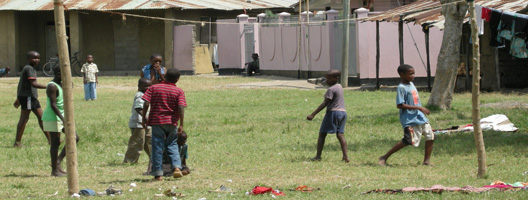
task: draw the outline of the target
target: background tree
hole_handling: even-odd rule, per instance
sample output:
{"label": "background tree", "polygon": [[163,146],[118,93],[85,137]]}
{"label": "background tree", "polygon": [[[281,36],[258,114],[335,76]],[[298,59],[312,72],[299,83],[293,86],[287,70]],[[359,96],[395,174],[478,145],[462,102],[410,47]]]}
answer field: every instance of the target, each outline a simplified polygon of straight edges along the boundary
{"label": "background tree", "polygon": [[434,83],[429,100],[427,105],[444,109],[448,109],[450,108],[455,85],[456,74],[459,63],[460,46],[462,35],[462,29],[463,21],[468,9],[468,5],[466,2],[462,2],[458,0],[440,0],[442,7],[442,14],[445,19],[444,26],[445,26],[441,48],[439,55]]}

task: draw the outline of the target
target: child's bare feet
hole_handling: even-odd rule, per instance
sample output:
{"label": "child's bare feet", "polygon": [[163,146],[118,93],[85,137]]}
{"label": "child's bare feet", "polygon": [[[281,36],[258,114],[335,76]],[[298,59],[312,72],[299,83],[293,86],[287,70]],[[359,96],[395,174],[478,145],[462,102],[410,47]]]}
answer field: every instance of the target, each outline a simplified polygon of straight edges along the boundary
{"label": "child's bare feet", "polygon": [[59,162],[57,165],[57,170],[65,174],[68,173],[64,170],[63,170]]}
{"label": "child's bare feet", "polygon": [[190,174],[190,170],[186,169],[182,171],[182,173],[184,176]]}
{"label": "child's bare feet", "polygon": [[346,162],[344,163],[349,163],[351,161],[347,158],[343,158],[342,161]]}
{"label": "child's bare feet", "polygon": [[63,173],[57,170],[51,172],[51,176],[58,177],[63,177],[68,175],[65,173]]}
{"label": "child's bare feet", "polygon": [[163,177],[161,176],[155,176],[154,179],[154,181],[163,181]]}
{"label": "child's bare feet", "polygon": [[311,158],[310,161],[321,161],[321,157],[313,157],[315,158]]}
{"label": "child's bare feet", "polygon": [[15,148],[22,148],[26,146],[23,145],[19,142],[15,142],[13,146]]}
{"label": "child's bare feet", "polygon": [[431,166],[430,162],[428,161],[424,161],[422,165],[427,166]]}
{"label": "child's bare feet", "polygon": [[386,158],[382,156],[383,157],[379,157],[379,163],[377,163],[381,166],[386,166]]}

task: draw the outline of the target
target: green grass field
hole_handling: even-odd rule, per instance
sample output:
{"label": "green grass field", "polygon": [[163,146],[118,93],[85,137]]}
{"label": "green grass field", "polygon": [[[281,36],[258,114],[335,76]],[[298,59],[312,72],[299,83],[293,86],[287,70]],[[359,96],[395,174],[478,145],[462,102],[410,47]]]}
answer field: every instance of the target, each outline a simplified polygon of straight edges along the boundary
{"label": "green grass field", "polygon": [[[321,162],[308,162],[314,156],[318,131],[324,112],[318,114],[312,122],[305,119],[321,102],[325,90],[269,89],[243,89],[217,87],[225,84],[264,81],[256,78],[183,76],[178,84],[186,93],[188,107],[185,112],[185,128],[188,134],[189,154],[188,164],[193,173],[178,180],[167,178],[162,182],[151,182],[152,177],[143,175],[149,159],[143,153],[137,165],[121,164],[130,134],[128,123],[133,96],[137,90],[137,77],[100,77],[98,89],[98,100],[85,102],[81,79],[75,78],[74,96],[76,128],[81,139],[78,145],[79,179],[79,189],[91,188],[97,192],[104,191],[110,184],[125,191],[123,195],[103,198],[122,199],[170,199],[154,196],[165,190],[173,188],[186,195],[185,199],[271,199],[271,195],[249,196],[244,194],[257,185],[271,187],[286,192],[284,199],[420,199],[424,198],[475,199],[528,199],[528,191],[505,192],[495,191],[477,194],[445,193],[441,194],[425,193],[403,194],[360,194],[373,189],[399,189],[410,186],[427,187],[437,184],[456,187],[469,185],[480,187],[497,180],[508,182],[528,182],[528,133],[528,109],[505,105],[513,102],[528,103],[527,94],[514,94],[484,93],[481,97],[482,104],[498,103],[493,106],[481,108],[482,118],[494,114],[505,114],[520,130],[514,133],[484,132],[487,155],[488,172],[486,179],[477,179],[477,157],[472,132],[437,136],[431,160],[433,166],[421,166],[424,142],[417,148],[407,147],[390,158],[388,167],[377,166],[377,159],[402,138],[402,133],[395,104],[395,92],[376,92],[344,91],[348,115],[346,137],[349,149],[350,164],[341,162],[341,152],[337,139],[331,134],[327,139]],[[1,148],[0,161],[0,199],[51,199],[68,197],[66,178],[50,177],[49,147],[32,114],[21,142],[27,147],[20,149],[12,148],[20,111],[11,106],[16,97],[17,78],[0,79],[0,119]],[[471,93],[455,94],[451,111],[433,111],[429,117],[433,129],[444,128],[471,123]],[[287,191],[301,185],[321,189],[311,193]],[[233,193],[209,193],[221,185],[234,189]],[[39,99],[45,108],[45,90],[39,90]],[[421,91],[421,101],[425,104],[431,94]],[[51,78],[39,78],[39,83],[47,83]],[[138,187],[131,189],[130,183],[136,183]]]}

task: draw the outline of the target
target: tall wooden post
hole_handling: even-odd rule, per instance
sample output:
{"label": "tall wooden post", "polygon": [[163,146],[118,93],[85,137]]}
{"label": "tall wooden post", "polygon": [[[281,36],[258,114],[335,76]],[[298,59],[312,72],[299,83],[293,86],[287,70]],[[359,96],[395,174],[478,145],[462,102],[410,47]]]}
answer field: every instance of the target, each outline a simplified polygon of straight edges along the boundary
{"label": "tall wooden post", "polygon": [[473,67],[472,102],[472,114],[474,133],[474,137],[477,150],[478,158],[478,172],[477,177],[484,178],[486,174],[486,154],[484,142],[481,128],[480,123],[480,102],[479,98],[480,88],[480,57],[479,44],[478,29],[476,19],[475,8],[475,4],[474,0],[468,0],[469,4],[471,23],[471,29],[473,49],[473,57],[472,61]]}
{"label": "tall wooden post", "polygon": [[349,39],[350,35],[349,24],[350,23],[348,20],[350,17],[350,0],[344,0],[343,3],[343,18],[346,19],[343,23],[344,34],[343,51],[341,79],[341,83],[342,87],[348,87],[348,78],[349,58]]}
{"label": "tall wooden post", "polygon": [[380,62],[380,40],[379,25],[379,21],[376,21],[376,90],[379,90],[380,88],[379,72]]}
{"label": "tall wooden post", "polygon": [[66,146],[67,173],[68,191],[70,195],[74,193],[79,193],[78,175],[77,166],[76,138],[74,114],[73,96],[70,63],[68,49],[65,21],[64,10],[64,5],[62,0],[54,0],[54,11],[57,45],[59,54],[60,62],[61,74],[64,99],[65,120]]}
{"label": "tall wooden post", "polygon": [[403,39],[403,15],[400,15],[400,18],[398,23],[398,27],[399,43],[399,47],[400,65],[401,65],[405,64],[404,60],[404,56]]}

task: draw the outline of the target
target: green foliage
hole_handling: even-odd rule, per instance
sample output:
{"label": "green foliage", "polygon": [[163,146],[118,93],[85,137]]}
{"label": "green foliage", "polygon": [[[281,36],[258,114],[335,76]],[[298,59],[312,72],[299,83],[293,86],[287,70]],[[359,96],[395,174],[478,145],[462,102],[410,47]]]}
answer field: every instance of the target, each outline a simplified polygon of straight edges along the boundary
{"label": "green foliage", "polygon": [[[288,199],[437,199],[444,198],[467,199],[525,199],[528,195],[526,191],[510,192],[494,191],[480,194],[445,193],[441,194],[422,193],[391,195],[383,194],[360,195],[369,190],[386,188],[399,189],[410,186],[427,187],[437,184],[460,187],[468,185],[479,187],[496,180],[508,182],[528,182],[526,174],[528,131],[528,110],[524,107],[481,107],[482,118],[497,113],[505,114],[520,129],[517,133],[483,132],[487,150],[488,172],[486,179],[477,179],[477,158],[472,132],[437,135],[432,157],[432,167],[421,166],[424,144],[418,148],[406,147],[389,159],[389,167],[377,167],[378,158],[401,139],[402,134],[395,102],[395,92],[372,92],[345,91],[348,117],[345,136],[348,143],[350,164],[341,163],[341,151],[337,139],[332,135],[327,136],[322,162],[308,162],[314,155],[319,126],[324,115],[324,111],[317,115],[313,121],[307,121],[306,117],[322,102],[324,90],[266,89],[242,89],[220,86],[228,84],[265,80],[252,78],[224,77],[182,76],[178,85],[185,90],[188,106],[185,112],[185,129],[189,136],[189,166],[192,170],[191,174],[180,179],[167,178],[162,182],[151,182],[152,177],[141,175],[147,169],[148,159],[143,153],[138,164],[121,164],[130,133],[127,125],[133,97],[137,89],[137,77],[100,77],[97,101],[83,101],[82,79],[74,78],[74,98],[76,129],[80,137],[78,148],[78,158],[79,184],[81,189],[89,188],[99,192],[103,191],[110,185],[123,189],[125,195],[105,198],[110,199],[152,199],[162,191],[176,187],[176,191],[185,194],[187,199],[239,199],[243,198],[270,199],[270,195],[259,197],[245,196],[256,185],[272,187],[285,192]],[[0,105],[2,109],[0,116],[0,133],[3,137],[0,146],[3,150],[0,159],[3,163],[0,168],[0,199],[22,199],[33,198],[44,199],[67,198],[67,179],[50,177],[49,148],[33,114],[28,122],[22,142],[27,147],[20,149],[12,148],[20,111],[11,107],[16,95],[17,79],[0,79]],[[471,94],[455,94],[451,110],[434,112],[428,117],[434,129],[471,123]],[[525,94],[509,94],[483,93],[481,97],[483,104],[507,102],[528,102]],[[311,193],[302,193],[287,191],[301,185],[322,189]],[[223,184],[236,191],[231,194],[208,193]],[[45,91],[39,90],[41,104],[45,107]],[[428,93],[420,92],[422,102],[427,102]],[[39,78],[39,83],[46,83],[51,79]],[[139,186],[132,188],[129,184],[135,182]]]}

